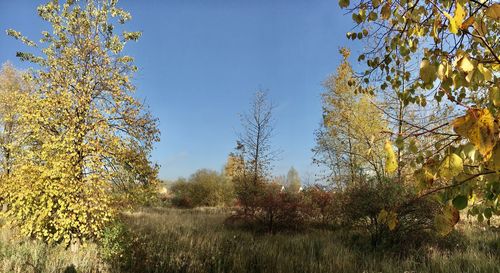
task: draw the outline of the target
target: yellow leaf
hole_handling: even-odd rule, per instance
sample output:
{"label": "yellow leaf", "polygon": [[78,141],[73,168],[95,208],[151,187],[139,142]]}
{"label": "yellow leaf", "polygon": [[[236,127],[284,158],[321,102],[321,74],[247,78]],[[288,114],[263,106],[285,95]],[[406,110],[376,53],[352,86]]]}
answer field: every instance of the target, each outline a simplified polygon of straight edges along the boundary
{"label": "yellow leaf", "polygon": [[424,58],[421,62],[420,67],[420,77],[424,83],[431,83],[435,80],[437,76],[435,67],[431,64],[429,60],[425,59]]}
{"label": "yellow leaf", "polygon": [[489,89],[490,93],[489,91],[490,100],[493,104],[496,107],[500,107],[500,87],[496,86],[493,87]]}
{"label": "yellow leaf", "polygon": [[492,81],[493,77],[492,71],[485,67],[484,66],[484,65],[480,63],[477,66],[478,70],[482,75],[484,79],[484,81]]}
{"label": "yellow leaf", "polygon": [[469,72],[473,70],[474,69],[474,65],[466,55],[464,55],[457,63],[458,68],[462,71],[465,72]]}
{"label": "yellow leaf", "polygon": [[440,177],[447,179],[451,179],[459,174],[463,171],[463,162],[462,158],[454,153],[447,155],[443,160],[439,168],[439,173]]}
{"label": "yellow leaf", "polygon": [[350,1],[348,0],[339,0],[339,5],[341,8],[345,8],[349,6]]}
{"label": "yellow leaf", "polygon": [[414,173],[414,177],[418,185],[417,185],[419,190],[427,189],[433,185],[435,179],[435,175],[433,175],[430,169],[426,167],[422,167],[422,168],[415,171]]}
{"label": "yellow leaf", "polygon": [[450,76],[452,72],[452,68],[451,67],[446,59],[444,59],[440,64],[438,68],[437,74],[440,80],[444,81],[446,79]]}
{"label": "yellow leaf", "polygon": [[498,3],[496,3],[487,8],[485,12],[486,16],[490,17],[492,19],[496,20],[500,20],[500,4]]}
{"label": "yellow leaf", "polygon": [[384,209],[382,209],[378,215],[377,219],[379,223],[387,224],[387,225],[391,231],[394,230],[398,222],[397,217],[397,213],[392,211],[389,212]]}
{"label": "yellow leaf", "polygon": [[464,20],[466,13],[466,12],[463,7],[459,0],[458,2],[457,0],[456,5],[456,6],[454,18],[453,18],[457,26],[461,26]]}
{"label": "yellow leaf", "polygon": [[398,166],[395,153],[393,149],[392,143],[388,140],[387,140],[384,147],[386,156],[386,161],[385,166],[387,173],[392,174],[390,173],[394,173],[397,170]]}
{"label": "yellow leaf", "polygon": [[385,223],[387,219],[388,213],[385,209],[382,209],[379,213],[378,217],[377,218],[378,221],[382,223]]}
{"label": "yellow leaf", "polygon": [[457,218],[460,218],[456,216],[459,215],[457,210],[451,207],[446,207],[448,208],[445,208],[443,213],[435,216],[434,222],[436,230],[440,235],[445,236],[449,234],[453,229],[455,224],[458,222]]}
{"label": "yellow leaf", "polygon": [[455,13],[453,17],[448,13],[447,12],[443,12],[449,21],[449,29],[451,33],[456,34],[457,34],[460,27],[462,27],[466,13],[462,5],[459,1],[458,2],[457,0],[456,5]]}
{"label": "yellow leaf", "polygon": [[451,122],[455,132],[459,135],[468,139],[473,144],[486,160],[491,156],[491,153],[496,143],[495,132],[495,125],[494,118],[488,109],[470,109],[465,116],[460,117]]}
{"label": "yellow leaf", "polygon": [[445,16],[446,16],[449,21],[449,29],[451,33],[456,34],[458,33],[458,26],[455,21],[453,17],[448,13],[447,12],[443,12]]}

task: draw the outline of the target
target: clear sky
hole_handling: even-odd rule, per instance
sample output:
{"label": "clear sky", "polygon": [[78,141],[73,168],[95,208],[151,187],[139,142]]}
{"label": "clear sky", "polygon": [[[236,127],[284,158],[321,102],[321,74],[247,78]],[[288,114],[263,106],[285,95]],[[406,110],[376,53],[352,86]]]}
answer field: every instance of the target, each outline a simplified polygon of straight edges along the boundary
{"label": "clear sky", "polygon": [[[315,169],[311,162],[314,134],[321,120],[321,103],[322,81],[335,70],[341,59],[338,50],[342,45],[357,48],[355,43],[346,39],[345,34],[353,26],[349,15],[344,15],[339,9],[337,0],[148,0],[140,1],[122,0],[119,4],[132,13],[132,20],[125,27],[131,31],[139,30],[144,32],[139,42],[126,45],[126,53],[135,57],[139,70],[134,79],[139,97],[145,98],[151,112],[160,120],[161,140],[156,146],[151,158],[161,166],[160,177],[166,179],[188,176],[200,167],[221,170],[229,153],[233,150],[240,126],[239,114],[247,111],[253,93],[259,89],[268,90],[270,99],[277,105],[274,115],[276,123],[273,147],[282,150],[281,160],[275,163],[275,175],[285,174],[292,165],[302,174],[313,174]],[[11,61],[17,68],[26,69],[30,64],[18,62],[14,52],[25,49],[21,43],[4,34],[6,28],[14,28],[34,40],[39,40],[41,31],[47,29],[47,25],[37,16],[36,6],[43,1],[21,0],[0,0],[0,62]]]}

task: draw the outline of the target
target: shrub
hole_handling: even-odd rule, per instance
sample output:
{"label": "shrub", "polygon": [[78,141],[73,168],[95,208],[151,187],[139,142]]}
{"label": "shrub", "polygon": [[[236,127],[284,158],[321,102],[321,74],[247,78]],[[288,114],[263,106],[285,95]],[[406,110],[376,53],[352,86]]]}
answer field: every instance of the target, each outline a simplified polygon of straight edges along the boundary
{"label": "shrub", "polygon": [[[380,245],[393,246],[400,244],[411,245],[422,244],[432,239],[433,234],[432,229],[434,216],[439,207],[438,203],[430,199],[415,199],[415,195],[413,189],[391,181],[386,181],[381,183],[370,183],[372,182],[361,183],[348,187],[345,191],[340,194],[339,203],[342,213],[340,217],[341,224],[350,228],[355,228],[367,231],[370,235],[371,243],[373,247]],[[379,221],[378,216],[383,209],[394,211],[397,215],[397,224],[394,230],[390,231],[386,223]]]}
{"label": "shrub", "polygon": [[117,220],[105,228],[103,235],[100,241],[100,252],[103,259],[113,264],[119,261],[124,262],[126,253],[130,246],[130,237],[126,227],[121,221]]}
{"label": "shrub", "polygon": [[319,185],[315,185],[310,187],[305,188],[303,192],[304,198],[309,210],[310,222],[324,226],[338,223],[338,219],[340,215],[340,211],[341,209],[337,201],[340,195],[340,194],[327,189],[327,187]]}
{"label": "shrub", "polygon": [[250,227],[259,230],[264,230],[273,233],[282,230],[296,230],[304,228],[308,218],[306,205],[303,194],[294,192],[286,191],[282,185],[277,183],[263,183],[256,187],[252,187],[253,191],[242,191],[241,194],[238,194],[240,206],[236,213],[227,219],[226,224]]}
{"label": "shrub", "polygon": [[171,190],[173,195],[172,202],[175,206],[190,208],[200,206],[221,206],[230,205],[234,198],[234,190],[230,181],[224,176],[214,171],[204,169],[196,172],[187,180],[181,178],[171,186]]}

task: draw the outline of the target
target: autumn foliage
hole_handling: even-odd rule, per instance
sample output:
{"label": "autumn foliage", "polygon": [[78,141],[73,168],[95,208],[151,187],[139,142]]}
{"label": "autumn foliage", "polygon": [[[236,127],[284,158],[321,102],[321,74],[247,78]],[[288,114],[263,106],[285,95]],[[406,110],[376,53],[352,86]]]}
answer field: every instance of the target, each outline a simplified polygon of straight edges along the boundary
{"label": "autumn foliage", "polygon": [[130,19],[130,14],[116,6],[116,1],[92,1],[80,2],[68,1],[62,4],[57,1],[52,1],[38,7],[39,16],[51,26],[51,30],[42,32],[40,44],[35,43],[13,29],[6,32],[26,45],[41,50],[42,56],[20,52],[16,55],[22,60],[33,62],[39,68],[23,75],[23,80],[10,76],[11,72],[7,66],[3,72],[11,85],[30,86],[29,92],[22,92],[23,88],[18,88],[19,92],[10,94],[18,99],[1,97],[12,103],[14,117],[3,115],[2,124],[13,129],[6,134],[16,134],[16,142],[7,143],[8,154],[2,174],[2,200],[8,207],[6,214],[12,221],[20,226],[23,234],[48,241],[69,243],[74,241],[99,238],[106,224],[113,218],[118,202],[122,203],[122,195],[129,196],[134,192],[142,194],[147,192],[143,187],[155,183],[156,169],[148,159],[153,142],[158,140],[156,121],[133,95],[134,87],[129,79],[136,68],[132,65],[133,58],[122,54],[125,42],[139,39],[140,32],[123,32],[120,36],[113,32],[113,23],[123,24]]}

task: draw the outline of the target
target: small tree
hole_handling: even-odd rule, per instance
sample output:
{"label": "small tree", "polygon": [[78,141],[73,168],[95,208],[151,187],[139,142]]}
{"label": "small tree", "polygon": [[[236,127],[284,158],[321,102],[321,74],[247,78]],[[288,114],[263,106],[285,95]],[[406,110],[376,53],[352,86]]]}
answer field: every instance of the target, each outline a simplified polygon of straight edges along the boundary
{"label": "small tree", "polygon": [[297,193],[300,191],[301,187],[301,180],[299,174],[296,170],[295,168],[291,167],[287,174],[286,179],[286,183],[288,190],[289,191],[293,193]]}
{"label": "small tree", "polygon": [[269,175],[272,169],[272,162],[277,158],[277,151],[273,150],[271,146],[271,139],[273,135],[274,127],[272,116],[274,105],[268,101],[267,94],[262,91],[257,91],[252,102],[250,111],[242,116],[243,133],[239,136],[239,143],[244,151],[245,162],[247,163],[246,170],[247,174],[251,177],[252,183],[256,185],[260,182],[264,181]]}
{"label": "small tree", "polygon": [[231,181],[236,178],[240,176],[244,175],[245,169],[245,165],[244,158],[240,155],[238,155],[234,153],[230,153],[228,157],[226,165],[224,167],[224,175]]}
{"label": "small tree", "polygon": [[348,60],[351,52],[344,48],[340,50],[343,60],[337,69],[336,74],[329,77],[324,84],[326,91],[322,94],[323,100],[323,123],[317,133],[316,146],[313,150],[314,154],[313,162],[322,167],[327,171],[325,179],[339,188],[345,188],[348,184],[353,184],[369,176],[375,176],[380,182],[384,176],[382,144],[387,136],[383,134],[387,129],[386,123],[383,118],[382,114],[371,102],[376,99],[368,94],[357,94],[351,82],[355,81],[352,68]]}
{"label": "small tree", "polygon": [[245,174],[237,178],[236,185],[236,190],[240,203],[245,209],[245,213],[249,213],[249,208],[255,206],[257,199],[263,188],[265,182],[267,181],[272,168],[272,161],[276,159],[277,155],[277,151],[273,150],[271,146],[271,140],[274,128],[273,126],[272,111],[274,107],[268,100],[265,92],[257,91],[252,102],[250,111],[241,117],[243,131],[239,137],[237,148],[239,155],[244,159],[245,165]]}

